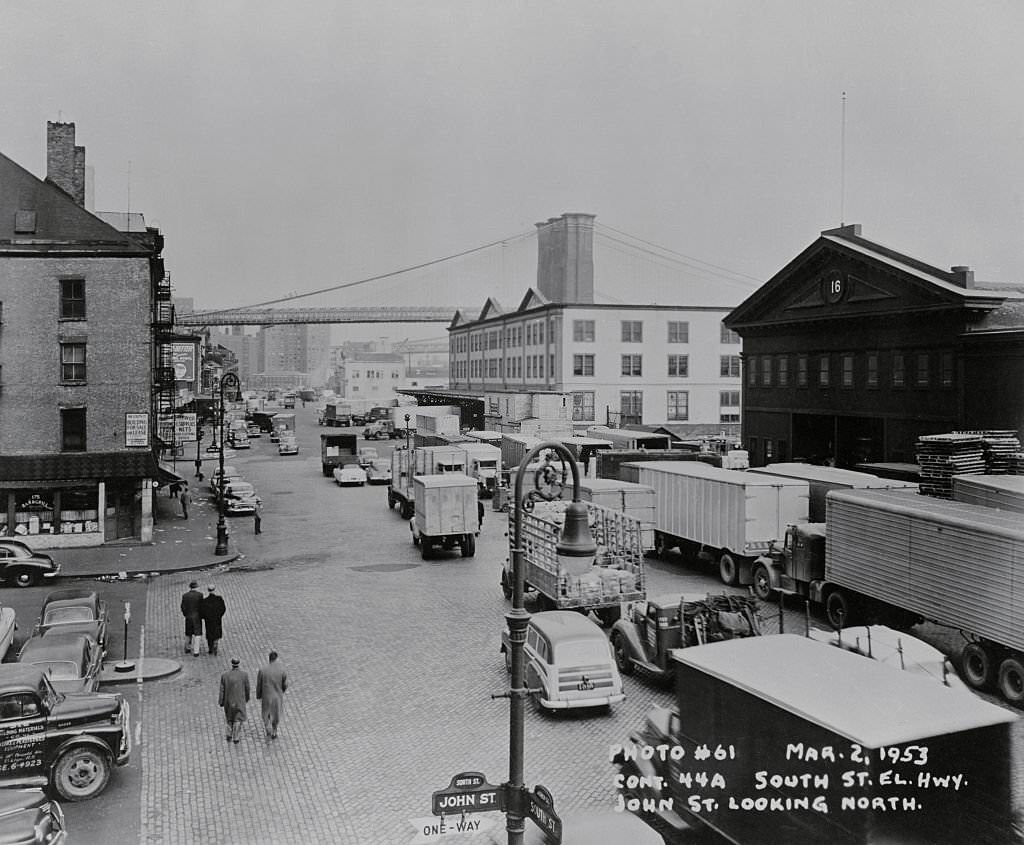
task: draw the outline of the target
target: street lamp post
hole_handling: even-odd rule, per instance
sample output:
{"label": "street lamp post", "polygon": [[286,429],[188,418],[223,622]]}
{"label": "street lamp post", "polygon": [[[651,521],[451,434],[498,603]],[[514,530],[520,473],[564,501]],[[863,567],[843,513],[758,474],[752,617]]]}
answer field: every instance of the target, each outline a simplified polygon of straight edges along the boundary
{"label": "street lamp post", "polygon": [[[534,502],[559,499],[570,470],[572,477],[572,500],[567,508],[561,537],[557,545],[558,556],[593,557],[597,550],[589,528],[586,505],[580,500],[580,475],[574,456],[564,445],[551,441],[536,445],[523,459],[517,471],[512,506],[512,609],[506,614],[511,652],[509,780],[505,786],[507,845],[522,845],[527,808],[528,792],[524,784],[525,722],[525,701],[530,692],[525,686],[524,647],[530,615],[524,608],[524,574],[522,532],[522,511],[532,508]],[[534,473],[533,488],[524,497],[523,488],[527,467],[540,454],[546,455],[545,463]],[[560,471],[552,462],[551,453],[557,456],[561,464]]]}
{"label": "street lamp post", "polygon": [[219,475],[217,488],[218,492],[218,512],[217,537],[215,555],[220,556],[227,555],[229,550],[227,528],[225,519],[224,496],[224,430],[225,408],[225,388],[230,387],[233,395],[240,385],[238,376],[233,373],[226,373],[221,377],[219,385],[220,423],[219,438]]}
{"label": "street lamp post", "polygon": [[410,449],[412,448],[410,437],[410,414],[406,413],[404,416],[405,427],[406,443],[407,448]]}

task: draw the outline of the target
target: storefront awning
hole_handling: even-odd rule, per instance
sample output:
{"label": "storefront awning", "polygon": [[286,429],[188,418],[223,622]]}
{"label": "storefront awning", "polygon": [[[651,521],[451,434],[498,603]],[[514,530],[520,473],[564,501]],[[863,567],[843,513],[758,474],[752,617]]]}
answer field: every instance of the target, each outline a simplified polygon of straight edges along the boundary
{"label": "storefront awning", "polygon": [[153,454],[147,450],[116,452],[92,452],[24,455],[0,455],[0,488],[17,488],[41,485],[52,486],[69,486],[73,484],[92,484],[106,479],[121,478],[153,478],[157,476],[158,466]]}
{"label": "storefront awning", "polygon": [[156,478],[156,486],[161,487],[170,484],[182,482],[186,481],[185,477],[179,474],[163,464],[158,466],[158,472]]}

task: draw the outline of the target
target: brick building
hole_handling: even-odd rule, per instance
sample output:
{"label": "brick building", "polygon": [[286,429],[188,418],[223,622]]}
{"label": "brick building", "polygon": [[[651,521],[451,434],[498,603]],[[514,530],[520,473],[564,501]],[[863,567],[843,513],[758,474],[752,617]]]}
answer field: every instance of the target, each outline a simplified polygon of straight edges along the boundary
{"label": "brick building", "polygon": [[860,225],[849,225],[826,231],[725,318],[726,325],[743,337],[743,439],[753,464],[802,459],[848,466],[863,461],[914,462],[916,439],[921,435],[959,430],[1024,430],[1024,286],[976,283],[971,269],[958,265],[946,271],[861,237]]}
{"label": "brick building", "polygon": [[152,539],[151,489],[159,473],[153,450],[154,374],[158,369],[153,332],[173,324],[169,282],[160,256],[164,240],[156,229],[133,226],[133,231],[121,231],[85,209],[85,149],[74,144],[74,123],[48,123],[47,178],[42,181],[0,153],[0,535],[23,535],[37,547],[96,545],[117,538]]}

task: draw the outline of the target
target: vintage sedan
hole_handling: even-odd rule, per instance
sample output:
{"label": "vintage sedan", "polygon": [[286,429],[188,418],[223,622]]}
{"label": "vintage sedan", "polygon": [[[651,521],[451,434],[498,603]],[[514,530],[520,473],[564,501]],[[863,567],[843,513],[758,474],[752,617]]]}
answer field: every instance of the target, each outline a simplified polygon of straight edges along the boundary
{"label": "vintage sedan", "polygon": [[263,433],[261,427],[257,423],[253,422],[247,426],[247,433],[249,438],[257,438],[261,437]]}
{"label": "vintage sedan", "polygon": [[39,637],[50,631],[59,631],[82,633],[90,637],[105,650],[106,644],[108,617],[106,602],[93,590],[78,588],[72,588],[51,591],[45,598],[40,613],[33,630],[32,637]]}
{"label": "vintage sedan", "polygon": [[21,587],[28,587],[36,585],[45,580],[51,581],[56,578],[60,571],[60,566],[49,555],[33,551],[30,547],[20,540],[5,537],[0,539],[0,578],[6,583]]}
{"label": "vintage sedan", "polygon": [[257,503],[259,499],[254,486],[248,482],[240,481],[232,481],[225,485],[224,492],[225,515],[251,514],[255,512]]}
{"label": "vintage sedan", "polygon": [[102,663],[102,648],[87,634],[52,629],[43,635],[29,638],[19,654],[19,663],[31,665],[45,672],[49,681],[59,693],[90,693],[98,690]]}
{"label": "vintage sedan", "polygon": [[391,462],[382,458],[376,458],[365,468],[368,484],[390,484],[392,480]]}
{"label": "vintage sedan", "polygon": [[336,467],[333,472],[334,479],[339,486],[355,485],[362,486],[366,484],[367,480],[367,474],[365,470],[357,464],[346,464],[340,467]]}
{"label": "vintage sedan", "polygon": [[279,455],[297,455],[299,452],[299,447],[297,441],[294,436],[281,436],[278,446]]}

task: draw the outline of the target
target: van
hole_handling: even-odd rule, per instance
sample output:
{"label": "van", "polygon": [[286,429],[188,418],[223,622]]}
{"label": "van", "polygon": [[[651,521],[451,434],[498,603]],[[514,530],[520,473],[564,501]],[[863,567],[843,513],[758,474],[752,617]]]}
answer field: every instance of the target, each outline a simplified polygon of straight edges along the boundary
{"label": "van", "polygon": [[[544,709],[565,709],[591,707],[608,707],[624,700],[623,685],[608,639],[600,627],[578,612],[570,610],[555,610],[533,614],[530,619],[524,649],[526,685],[531,690],[535,689],[537,703]],[[506,669],[511,672],[511,645],[506,630],[502,636],[502,651],[505,655]]]}

